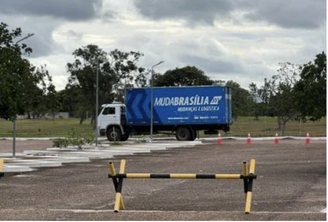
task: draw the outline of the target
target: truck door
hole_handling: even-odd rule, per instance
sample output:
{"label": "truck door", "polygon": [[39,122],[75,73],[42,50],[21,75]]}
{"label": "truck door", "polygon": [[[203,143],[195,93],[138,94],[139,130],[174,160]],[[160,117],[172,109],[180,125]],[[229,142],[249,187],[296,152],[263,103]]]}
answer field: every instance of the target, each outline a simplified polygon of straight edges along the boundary
{"label": "truck door", "polygon": [[120,125],[120,107],[105,107],[99,117],[100,129],[106,129],[108,125]]}

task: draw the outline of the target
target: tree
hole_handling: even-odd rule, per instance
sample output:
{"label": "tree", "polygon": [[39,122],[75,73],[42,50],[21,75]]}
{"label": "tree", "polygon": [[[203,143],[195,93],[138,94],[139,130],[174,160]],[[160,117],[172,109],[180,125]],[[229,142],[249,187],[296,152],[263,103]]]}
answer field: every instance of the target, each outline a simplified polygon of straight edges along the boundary
{"label": "tree", "polygon": [[253,101],[249,92],[245,89],[241,88],[239,84],[231,80],[225,84],[226,87],[230,87],[232,95],[231,94],[232,100],[232,111],[233,117],[236,121],[238,117],[238,116],[247,115],[249,115],[253,102]]}
{"label": "tree", "polygon": [[268,102],[265,98],[269,98],[267,94],[268,91],[267,91],[265,87],[259,89],[255,83],[251,83],[249,86],[250,92],[251,97],[253,101],[252,104],[251,111],[252,115],[255,117],[255,120],[259,120],[259,117],[262,116],[266,116],[267,114],[267,110]]}
{"label": "tree", "polygon": [[16,116],[24,114],[27,107],[26,104],[26,97],[28,94],[29,87],[27,83],[32,81],[33,77],[32,72],[34,68],[31,65],[28,60],[22,57],[22,52],[28,54],[32,53],[32,49],[23,44],[20,45],[13,43],[16,38],[20,37],[22,32],[20,28],[17,28],[11,31],[8,30],[8,26],[4,23],[0,23],[0,118],[3,118],[7,120],[15,120]]}
{"label": "tree", "polygon": [[115,100],[118,101],[124,102],[125,96],[125,89],[132,87],[143,87],[146,85],[146,81],[145,68],[137,66],[137,63],[143,55],[142,53],[133,51],[127,52],[123,52],[116,49],[109,53],[109,63],[111,71],[116,74],[118,80],[113,86],[115,94]]}
{"label": "tree", "polygon": [[117,81],[115,74],[111,72],[107,58],[107,53],[95,45],[87,45],[87,46],[77,49],[73,52],[75,59],[75,63],[67,63],[67,68],[70,73],[69,81],[66,87],[67,90],[74,91],[79,93],[78,98],[79,105],[81,109],[80,116],[80,124],[85,120],[86,112],[93,113],[91,123],[93,123],[95,117],[94,112],[95,108],[96,88],[96,80],[97,64],[99,67],[99,93],[100,103],[107,101],[112,103],[113,99],[111,93],[113,84]]}
{"label": "tree", "polygon": [[46,105],[47,111],[51,113],[53,120],[54,120],[56,114],[59,110],[60,109],[59,96],[52,81],[52,79],[47,70],[46,74],[47,78],[47,82],[45,94],[44,95],[45,99],[44,101]]}
{"label": "tree", "polygon": [[154,86],[186,86],[207,85],[212,85],[213,81],[207,76],[206,76],[202,70],[200,70],[194,66],[188,66],[181,68],[177,68],[173,70],[169,70],[164,73],[163,75],[159,75],[157,74],[154,79]]}
{"label": "tree", "polygon": [[[27,113],[29,118],[32,111],[39,116],[41,113],[45,113],[49,107],[53,105],[53,99],[46,99],[46,94],[55,93],[55,88],[52,83],[51,77],[45,67],[37,68],[30,63],[23,55],[29,55],[33,50],[25,44],[18,45],[17,38],[21,36],[21,28],[16,28],[15,30],[9,31],[5,23],[0,23],[0,117],[9,120],[15,120],[16,116]],[[45,81],[48,81],[50,85],[47,87]]]}
{"label": "tree", "polygon": [[316,56],[314,63],[310,62],[302,66],[302,70],[300,74],[300,79],[295,85],[295,90],[297,107],[300,112],[300,117],[304,120],[309,119],[315,121],[320,119],[326,116],[326,55],[324,51]]}
{"label": "tree", "polygon": [[57,92],[59,104],[60,104],[60,108],[59,110],[63,112],[69,112],[69,116],[72,117],[81,116],[76,113],[81,113],[79,112],[78,111],[79,107],[79,103],[80,99],[82,102],[82,98],[83,96],[80,87],[75,85],[67,85],[66,88],[58,92]]}
{"label": "tree", "polygon": [[[142,54],[138,52],[122,52],[116,49],[108,54],[97,46],[95,45],[88,45],[74,51],[73,54],[75,57],[75,63],[67,63],[68,70],[71,74],[69,81],[65,89],[79,95],[78,96],[78,107],[73,107],[76,109],[80,109],[80,124],[84,121],[87,111],[92,114],[91,124],[95,118],[96,82],[97,65],[98,63],[99,77],[99,105],[106,103],[110,103],[114,101],[123,101],[125,85],[127,86],[131,86],[135,84],[142,84],[145,82],[144,71],[145,69],[137,66],[136,63]],[[72,97],[71,100],[75,100]]]}
{"label": "tree", "polygon": [[28,92],[25,96],[26,106],[26,112],[29,118],[33,117],[34,118],[39,118],[43,116],[48,112],[52,113],[53,118],[55,114],[59,109],[59,105],[58,101],[57,94],[55,87],[52,82],[52,78],[46,68],[46,65],[36,68],[34,66],[31,76],[30,80],[26,82]]}
{"label": "tree", "polygon": [[[286,123],[292,119],[296,119],[299,113],[296,107],[295,98],[294,86],[296,82],[296,78],[299,73],[299,66],[286,62],[288,63],[281,63],[278,65],[282,66],[277,70],[278,74],[273,76],[272,76],[271,80],[264,79],[264,85],[258,91],[258,95],[259,97],[265,105],[266,109],[265,114],[266,112],[269,116],[273,116],[277,117],[278,129],[282,131],[282,135],[285,135]],[[254,85],[256,89],[256,85],[254,84]]]}

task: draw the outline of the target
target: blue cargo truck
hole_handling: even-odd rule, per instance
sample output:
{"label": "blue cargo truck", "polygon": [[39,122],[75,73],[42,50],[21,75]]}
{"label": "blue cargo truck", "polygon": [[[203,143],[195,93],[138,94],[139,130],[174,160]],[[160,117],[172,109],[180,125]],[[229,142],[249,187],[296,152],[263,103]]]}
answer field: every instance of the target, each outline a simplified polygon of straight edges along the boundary
{"label": "blue cargo truck", "polygon": [[[125,104],[114,103],[112,104],[104,104],[101,112],[98,117],[98,127],[101,135],[106,135],[109,141],[124,141],[128,139],[131,134],[149,134],[151,126],[151,116],[153,119],[153,133],[174,133],[177,140],[183,141],[194,140],[197,136],[197,131],[205,131],[205,134],[217,134],[219,130],[229,131],[229,127],[232,123],[231,102],[231,89],[228,87],[212,86],[197,86],[193,87],[167,87],[141,88],[127,89],[126,95]],[[151,108],[151,98],[153,98],[153,109]],[[153,111],[153,115],[151,115],[151,109]]]}

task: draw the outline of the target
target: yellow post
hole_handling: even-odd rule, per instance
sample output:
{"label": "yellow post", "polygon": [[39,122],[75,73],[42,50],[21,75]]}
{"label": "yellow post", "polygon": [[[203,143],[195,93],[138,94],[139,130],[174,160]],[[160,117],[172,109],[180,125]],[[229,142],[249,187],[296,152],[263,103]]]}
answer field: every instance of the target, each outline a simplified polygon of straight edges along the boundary
{"label": "yellow post", "polygon": [[246,200],[245,213],[248,214],[250,213],[251,207],[252,192],[250,191],[248,191],[246,195]]}
{"label": "yellow post", "polygon": [[[119,187],[116,194],[115,206],[114,207],[114,212],[119,212],[119,210],[121,210],[125,209],[125,208],[121,192],[123,179],[121,178],[119,182]],[[124,174],[125,172],[125,168],[126,162],[125,160],[121,160],[120,168],[119,173],[120,174]]]}
{"label": "yellow post", "polygon": [[249,173],[251,174],[255,174],[255,159],[251,159],[250,165],[250,169]]}
{"label": "yellow post", "polygon": [[120,167],[119,174],[124,174],[125,170],[126,161],[123,159],[121,161]]}
{"label": "yellow post", "polygon": [[[125,172],[126,161],[123,159],[121,161],[119,173],[122,174],[126,173]],[[121,199],[120,204],[121,202],[120,209],[125,209],[125,208],[124,204],[123,199],[121,194]]]}
{"label": "yellow post", "polygon": [[4,159],[0,158],[0,172],[3,172],[3,169]]}
{"label": "yellow post", "polygon": [[[243,162],[243,175],[246,176],[248,175],[248,169],[247,162]],[[244,188],[245,196],[245,200],[246,202],[247,192],[247,179],[244,179]]]}
{"label": "yellow post", "polygon": [[114,163],[113,162],[109,162],[109,172],[111,175],[112,176],[116,176],[116,171],[115,170]]}
{"label": "yellow post", "polygon": [[248,175],[248,169],[247,162],[243,162],[243,175],[246,176]]}
{"label": "yellow post", "polygon": [[121,193],[118,193],[117,191],[115,199],[114,212],[119,212],[119,210],[121,209],[122,203],[121,205],[122,197]]}
{"label": "yellow post", "polygon": [[[246,198],[245,213],[248,214],[250,213],[251,207],[252,191],[252,179],[249,180],[247,195],[246,193]],[[254,174],[255,172],[255,159],[251,159],[250,165],[250,169],[249,174]]]}

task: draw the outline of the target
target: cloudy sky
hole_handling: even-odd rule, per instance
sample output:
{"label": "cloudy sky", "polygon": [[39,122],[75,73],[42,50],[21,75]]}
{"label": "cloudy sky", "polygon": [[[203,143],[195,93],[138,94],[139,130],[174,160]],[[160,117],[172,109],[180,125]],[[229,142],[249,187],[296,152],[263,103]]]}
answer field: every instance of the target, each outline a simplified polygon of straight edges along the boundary
{"label": "cloudy sky", "polygon": [[155,71],[163,73],[167,70],[189,65],[198,67],[214,80],[232,80],[237,82],[243,87],[247,88],[252,81],[261,85],[265,77],[270,78],[275,74],[280,62],[289,62],[297,64],[303,64],[313,60],[316,54],[326,50],[326,0],[185,0],[71,0],[0,0],[0,21],[9,25],[10,29],[21,27],[24,34],[32,33],[36,34],[25,41],[34,51],[30,59],[34,65],[46,64],[53,78],[57,90],[64,89],[69,75],[66,70],[66,63],[75,61],[72,52],[77,48],[90,44],[95,44],[108,52],[117,48],[123,51],[141,51],[145,56],[139,61],[141,66],[148,68],[160,61],[165,61]]}

